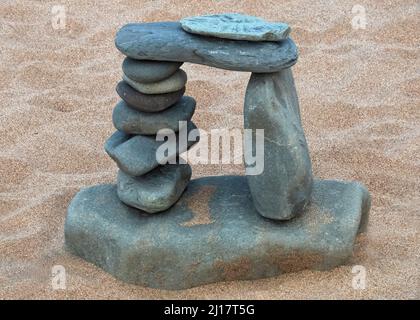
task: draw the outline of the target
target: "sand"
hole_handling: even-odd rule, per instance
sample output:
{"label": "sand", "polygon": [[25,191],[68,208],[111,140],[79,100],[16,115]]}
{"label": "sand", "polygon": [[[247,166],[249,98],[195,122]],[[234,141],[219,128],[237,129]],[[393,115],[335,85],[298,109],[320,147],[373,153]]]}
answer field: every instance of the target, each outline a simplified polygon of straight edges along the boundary
{"label": "sand", "polygon": [[[389,1],[375,0],[360,2],[366,9],[367,29],[352,29],[354,1],[200,1],[199,5],[192,1],[59,1],[66,6],[66,27],[62,30],[53,29],[51,9],[58,1],[26,1],[2,0],[0,6],[1,63],[0,68],[1,111],[0,128],[0,298],[126,298],[133,299],[164,298],[325,299],[419,298],[419,271],[420,145],[419,6],[416,0]],[[300,59],[293,69],[300,99],[303,122],[309,145],[315,176],[322,178],[361,180],[369,189],[373,197],[369,231],[358,239],[353,257],[348,264],[327,272],[305,271],[263,280],[219,283],[177,292],[155,290],[122,283],[64,250],[63,227],[68,203],[77,191],[84,186],[115,181],[117,167],[103,150],[103,142],[113,132],[111,112],[118,99],[115,87],[121,76],[122,55],[115,49],[113,39],[117,29],[128,22],[178,20],[184,16],[233,11],[260,16],[271,21],[285,21],[291,24],[293,37],[300,49]],[[187,93],[197,99],[197,109],[194,119],[199,128],[241,128],[244,93],[249,74],[185,64],[183,68],[188,74]],[[194,177],[244,172],[241,165],[194,165]],[[50,269],[55,265],[64,265],[67,277],[66,290],[52,290]],[[367,281],[365,290],[352,289],[353,265],[366,267]]]}

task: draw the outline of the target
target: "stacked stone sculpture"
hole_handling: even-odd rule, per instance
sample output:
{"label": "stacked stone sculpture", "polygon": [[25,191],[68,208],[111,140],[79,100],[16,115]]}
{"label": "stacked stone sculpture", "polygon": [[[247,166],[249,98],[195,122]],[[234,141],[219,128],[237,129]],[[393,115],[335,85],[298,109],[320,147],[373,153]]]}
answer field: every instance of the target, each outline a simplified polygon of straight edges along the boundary
{"label": "stacked stone sculpture", "polygon": [[[297,48],[289,36],[290,28],[286,23],[269,23],[259,18],[235,14],[218,15],[187,18],[177,22],[139,23],[126,25],[116,34],[115,45],[126,57],[123,63],[123,80],[116,87],[121,99],[113,111],[113,122],[117,130],[105,143],[105,150],[120,168],[116,184],[100,185],[81,190],[70,203],[65,228],[65,240],[69,250],[126,282],[157,288],[181,289],[218,281],[256,279],[308,268],[326,270],[345,263],[351,255],[357,234],[366,230],[371,195],[361,183],[315,179],[312,175],[311,161],[301,121],[298,99],[291,69],[298,57]],[[254,133],[262,129],[264,134],[264,171],[256,175],[207,177],[190,181],[191,167],[179,159],[179,155],[197,141],[179,143],[164,158],[177,160],[175,164],[167,163],[156,152],[163,142],[156,137],[163,132],[183,132],[187,135],[197,128],[191,121],[195,109],[195,100],[184,95],[187,77],[180,67],[185,62],[196,63],[229,70],[251,72],[244,103],[244,127]],[[245,149],[255,152],[255,138],[244,142]],[[204,215],[205,223],[190,223],[196,218]],[[247,170],[253,165],[245,162]]]}
{"label": "stacked stone sculpture", "polygon": [[[117,130],[105,143],[105,149],[108,154],[117,164],[120,170],[117,179],[117,194],[121,201],[128,205],[142,210],[148,213],[154,213],[166,210],[176,202],[184,191],[191,177],[191,168],[187,163],[165,164],[156,157],[157,149],[164,143],[155,138],[158,133],[176,133],[183,128],[187,133],[196,128],[191,119],[195,111],[196,103],[193,98],[184,95],[187,75],[180,67],[183,63],[159,61],[139,61],[127,57],[122,64],[123,76],[123,81],[118,83],[116,90],[122,100],[116,106],[113,111],[113,123]],[[183,147],[174,148],[175,152],[165,157],[167,161],[175,158],[193,144],[191,142]],[[185,125],[180,129],[180,123]]]}

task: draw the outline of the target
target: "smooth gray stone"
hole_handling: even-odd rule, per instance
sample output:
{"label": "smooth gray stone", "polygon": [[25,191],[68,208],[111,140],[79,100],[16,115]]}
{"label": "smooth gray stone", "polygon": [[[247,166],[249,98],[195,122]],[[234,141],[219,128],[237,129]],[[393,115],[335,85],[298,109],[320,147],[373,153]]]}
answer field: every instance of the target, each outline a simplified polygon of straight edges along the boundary
{"label": "smooth gray stone", "polygon": [[178,101],[182,97],[185,92],[185,87],[177,91],[164,94],[150,95],[152,94],[144,94],[139,92],[123,81],[120,81],[117,86],[116,90],[118,94],[127,104],[136,109],[140,111],[149,112],[158,112],[162,111],[166,109]]}
{"label": "smooth gray stone", "polygon": [[293,272],[305,269],[327,270],[346,263],[351,254],[357,233],[365,231],[370,204],[369,192],[360,183],[325,180],[315,180],[312,202],[301,215],[289,221],[279,222],[264,218],[254,209],[246,178],[239,176],[218,176],[192,180],[176,205],[159,214],[147,214],[143,211],[126,206],[119,200],[115,185],[100,185],[81,190],[74,198],[69,206],[65,226],[65,246],[73,253],[100,267],[122,281],[149,287],[164,289],[183,289],[220,281],[247,280],[271,277],[287,272]]}
{"label": "smooth gray stone", "polygon": [[[248,181],[255,206],[259,213],[265,217],[278,220],[286,220],[292,218],[302,211],[309,200],[312,188],[312,175],[311,162],[307,144],[301,123],[298,99],[291,69],[289,68],[276,73],[266,74],[252,74],[246,90],[244,109],[244,128],[251,129],[264,129],[264,171],[258,175],[247,175]],[[252,148],[255,155],[255,142],[251,147],[246,140],[244,148]]]}
{"label": "smooth gray stone", "polygon": [[[156,141],[155,136],[135,135],[129,135],[117,130],[105,143],[105,150],[108,154],[117,164],[120,169],[131,176],[140,176],[154,169],[161,163],[161,159],[156,157],[158,148],[167,141]],[[179,139],[179,132],[176,135],[176,149],[173,153],[169,153],[166,155],[168,159],[174,159],[177,155],[182,153],[199,141],[199,137],[196,141],[188,141],[186,146],[181,145],[178,143]],[[196,126],[190,120],[187,125],[187,132],[188,134],[193,130],[198,130]]]}
{"label": "smooth gray stone", "polygon": [[148,173],[140,177],[133,177],[120,170],[117,179],[117,193],[121,201],[128,205],[142,210],[148,213],[155,213],[163,211],[171,207],[177,201],[184,191],[187,186],[192,174],[191,166],[187,164],[167,164],[169,165],[159,166]]}
{"label": "smooth gray stone", "polygon": [[116,47],[124,54],[135,59],[174,61],[196,63],[229,70],[259,72],[263,73],[278,71],[296,64],[298,52],[294,43],[290,38],[277,42],[254,42],[223,39],[192,34],[184,31],[179,22],[157,22],[155,23],[145,23],[127,24],[118,31],[115,40]]}
{"label": "smooth gray stone", "polygon": [[180,21],[182,28],[186,31],[191,33],[228,39],[238,40],[259,41],[278,41],[286,39],[290,32],[290,27],[285,23],[271,23],[257,17],[235,13],[227,13],[223,14],[208,15],[184,18]]}
{"label": "smooth gray stone", "polygon": [[123,62],[122,67],[123,72],[131,79],[139,82],[146,83],[158,82],[167,78],[174,74],[180,67],[184,63],[180,62],[157,61],[143,60],[136,60],[126,57]]}
{"label": "smooth gray stone", "polygon": [[141,83],[129,78],[127,75],[123,74],[123,80],[131,86],[136,90],[142,93],[147,94],[163,94],[177,91],[182,89],[185,85],[187,81],[187,75],[181,68],[172,75],[170,77],[158,82],[150,83]]}
{"label": "smooth gray stone", "polygon": [[120,101],[113,110],[113,116],[112,114],[113,123],[117,130],[130,134],[155,135],[160,130],[169,129],[175,132],[179,131],[179,121],[190,121],[195,111],[196,102],[192,97],[184,96],[179,101],[169,108],[161,112],[149,113],[151,112],[142,112],[134,109],[127,105],[125,101]]}

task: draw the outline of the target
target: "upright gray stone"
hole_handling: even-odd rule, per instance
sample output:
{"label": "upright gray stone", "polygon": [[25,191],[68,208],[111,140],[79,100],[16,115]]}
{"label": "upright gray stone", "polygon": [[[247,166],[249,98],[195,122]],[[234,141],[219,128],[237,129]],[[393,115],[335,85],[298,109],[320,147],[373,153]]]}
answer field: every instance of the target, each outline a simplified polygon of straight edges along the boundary
{"label": "upright gray stone", "polygon": [[[244,127],[252,130],[260,129],[264,129],[264,171],[258,175],[248,175],[248,180],[255,207],[260,214],[268,218],[279,220],[287,220],[292,218],[303,211],[310,199],[313,181],[312,176],[311,163],[307,145],[301,123],[298,100],[291,69],[289,68],[276,73],[264,74],[252,74],[247,87],[244,108]],[[251,147],[247,141],[244,148],[248,149],[252,148],[255,155],[255,142]]]}
{"label": "upright gray stone", "polygon": [[116,46],[123,54],[135,59],[174,61],[197,63],[229,70],[257,72],[274,72],[296,64],[298,53],[295,43],[289,38],[279,41],[252,41],[245,41],[224,39],[197,35],[186,32],[182,29],[179,22],[157,22],[155,23],[144,23],[128,24],[122,27],[118,32],[115,39]]}

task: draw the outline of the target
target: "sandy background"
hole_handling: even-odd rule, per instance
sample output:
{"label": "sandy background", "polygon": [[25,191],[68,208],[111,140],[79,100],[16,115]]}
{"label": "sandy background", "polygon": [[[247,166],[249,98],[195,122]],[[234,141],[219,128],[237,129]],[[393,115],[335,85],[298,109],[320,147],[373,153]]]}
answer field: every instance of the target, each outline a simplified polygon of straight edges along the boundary
{"label": "sandy background", "polygon": [[[180,1],[14,1],[2,0],[0,6],[0,102],[0,298],[245,298],[249,299],[320,298],[419,298],[419,279],[420,243],[418,234],[420,199],[420,79],[419,48],[420,12],[417,0],[376,1],[203,1],[187,4]],[[65,252],[63,246],[63,226],[68,202],[82,186],[115,181],[116,166],[103,150],[103,142],[112,133],[111,112],[118,98],[114,88],[121,75],[122,55],[114,47],[114,33],[125,23],[139,21],[177,20],[185,16],[233,11],[260,16],[273,21],[286,21],[292,26],[292,35],[300,50],[300,59],[294,69],[304,126],[309,144],[315,175],[322,178],[360,180],[368,186],[373,198],[369,232],[357,241],[354,258],[346,265],[328,272],[306,271],[263,280],[214,284],[178,292],[154,290],[121,283],[97,268]],[[242,127],[243,98],[249,74],[212,69],[208,67],[185,64],[183,68],[188,74],[187,94],[196,98],[198,109],[193,119],[200,128]],[[195,166],[194,177],[242,172],[242,166]],[[53,291],[51,285],[51,267],[56,264],[63,265],[67,272],[67,290]],[[353,290],[351,269],[354,264],[365,265],[367,272],[367,289]],[[65,30],[55,30],[51,23],[51,7],[58,4],[65,4],[67,17]],[[352,7],[361,3],[366,9],[367,25],[365,30],[354,30],[351,25]]]}

